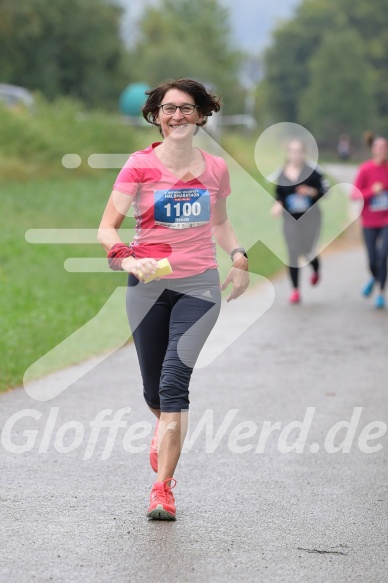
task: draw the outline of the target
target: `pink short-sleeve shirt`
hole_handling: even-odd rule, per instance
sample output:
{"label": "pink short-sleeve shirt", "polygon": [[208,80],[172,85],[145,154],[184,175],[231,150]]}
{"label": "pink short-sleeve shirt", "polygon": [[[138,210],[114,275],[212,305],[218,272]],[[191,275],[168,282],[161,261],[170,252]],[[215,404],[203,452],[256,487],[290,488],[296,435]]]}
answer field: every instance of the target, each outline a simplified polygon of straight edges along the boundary
{"label": "pink short-sleeve shirt", "polygon": [[212,212],[217,199],[226,197],[231,193],[229,172],[223,158],[209,154],[201,150],[205,160],[206,168],[202,175],[189,181],[182,181],[169,172],[156,155],[153,149],[161,142],[156,142],[145,149],[132,154],[118,175],[113,188],[132,197],[133,201],[134,216],[136,221],[135,236],[130,244],[137,258],[152,257],[156,259],[168,257],[174,272],[166,278],[180,278],[199,274],[210,268],[217,268],[215,244],[212,238]]}

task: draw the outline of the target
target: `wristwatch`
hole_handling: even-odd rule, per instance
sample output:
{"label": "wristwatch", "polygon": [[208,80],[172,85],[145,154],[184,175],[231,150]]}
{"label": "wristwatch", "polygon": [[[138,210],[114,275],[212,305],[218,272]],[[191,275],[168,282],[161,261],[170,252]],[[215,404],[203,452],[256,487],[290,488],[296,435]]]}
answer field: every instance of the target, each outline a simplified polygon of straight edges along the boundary
{"label": "wristwatch", "polygon": [[242,253],[246,258],[248,258],[247,254],[244,248],[243,247],[240,247],[233,249],[230,255],[230,256],[233,262],[234,255],[238,252]]}

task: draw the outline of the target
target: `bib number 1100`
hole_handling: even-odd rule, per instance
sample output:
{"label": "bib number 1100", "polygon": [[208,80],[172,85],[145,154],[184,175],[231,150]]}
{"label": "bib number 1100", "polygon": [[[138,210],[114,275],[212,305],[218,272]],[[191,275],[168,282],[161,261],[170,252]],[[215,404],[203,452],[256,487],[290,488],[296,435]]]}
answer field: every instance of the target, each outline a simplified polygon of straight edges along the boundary
{"label": "bib number 1100", "polygon": [[182,215],[185,216],[199,216],[201,212],[201,204],[197,201],[193,203],[187,202],[184,203],[178,202],[174,204],[170,203],[165,204],[164,207],[166,210],[166,216],[171,218],[171,211],[173,206],[175,210],[175,216],[178,217]]}

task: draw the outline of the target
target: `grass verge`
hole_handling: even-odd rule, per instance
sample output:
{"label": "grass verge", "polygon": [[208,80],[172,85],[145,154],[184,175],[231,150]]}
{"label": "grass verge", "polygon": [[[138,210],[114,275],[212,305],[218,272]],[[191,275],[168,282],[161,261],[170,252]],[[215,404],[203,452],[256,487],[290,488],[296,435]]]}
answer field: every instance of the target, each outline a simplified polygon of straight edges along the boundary
{"label": "grass verge", "polygon": [[[43,148],[36,156],[26,155],[26,161],[38,171],[42,164],[47,164],[47,174],[27,180],[25,174],[17,180],[4,180],[0,185],[0,194],[2,205],[0,240],[3,252],[0,267],[0,297],[3,308],[0,318],[1,331],[0,350],[3,359],[0,368],[0,391],[21,384],[26,369],[71,335],[77,336],[77,332],[99,313],[118,286],[125,287],[126,275],[122,273],[70,273],[63,268],[67,257],[105,257],[99,244],[32,245],[25,240],[25,232],[30,229],[64,228],[96,229],[116,175],[118,171],[104,170],[66,171],[51,168],[62,152],[71,151],[85,155],[97,150],[90,143],[93,133],[90,127],[81,140],[72,142],[69,137],[61,136],[64,144],[52,154],[49,147]],[[280,234],[280,223],[269,218],[270,199],[256,185],[262,180],[251,158],[251,143],[234,137],[229,143],[226,136],[225,149],[240,165],[230,162],[233,192],[228,201],[230,216],[241,241],[250,251],[250,263],[252,271],[266,277],[273,275],[284,266],[277,256],[277,252],[283,244]],[[92,333],[79,337],[82,341],[74,342],[71,349],[60,352],[46,367],[39,369],[41,374],[60,368],[112,348],[117,343],[117,328],[127,329],[124,306],[122,302],[114,315],[105,314],[100,326],[90,327]],[[327,240],[343,221],[346,214],[345,197],[336,197],[324,204],[325,226],[323,238]],[[132,149],[145,146],[156,137],[145,130],[129,136],[129,130],[125,126],[125,143]],[[225,277],[230,267],[230,259],[220,250],[219,259],[221,278]],[[7,165],[14,155],[15,169],[20,167],[20,151],[15,151],[7,159]],[[114,152],[123,151],[124,135],[110,148]],[[49,132],[46,128],[46,137],[41,143],[50,143]],[[126,219],[125,227],[132,227],[131,219]],[[104,151],[100,141],[99,151]]]}

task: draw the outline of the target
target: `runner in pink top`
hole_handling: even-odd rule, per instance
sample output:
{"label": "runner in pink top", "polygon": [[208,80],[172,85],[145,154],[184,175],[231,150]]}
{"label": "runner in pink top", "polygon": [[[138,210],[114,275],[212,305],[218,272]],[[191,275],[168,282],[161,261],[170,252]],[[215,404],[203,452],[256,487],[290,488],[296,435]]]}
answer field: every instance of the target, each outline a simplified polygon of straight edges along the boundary
{"label": "runner in pink top", "polygon": [[157,142],[143,150],[132,154],[117,178],[113,189],[134,197],[132,204],[136,221],[136,236],[131,245],[137,259],[151,257],[158,259],[168,257],[174,272],[165,278],[179,278],[203,273],[206,269],[217,268],[215,246],[212,240],[212,224],[210,220],[214,206],[218,199],[227,197],[231,193],[229,174],[225,161],[221,158],[199,150],[204,160],[205,170],[200,176],[187,181],[177,178],[161,162],[155,152],[162,142]]}
{"label": "runner in pink top", "polygon": [[[127,313],[138,356],[143,382],[143,393],[146,403],[158,419],[151,444],[150,463],[158,477],[152,488],[147,516],[152,519],[175,520],[176,512],[172,488],[177,484],[173,477],[187,430],[190,379],[197,357],[218,317],[222,290],[232,284],[233,288],[227,301],[237,298],[247,289],[249,281],[247,256],[239,242],[227,215],[226,200],[230,193],[229,175],[224,159],[209,154],[193,146],[193,136],[212,113],[220,110],[220,100],[200,83],[189,79],[167,80],[147,93],[148,97],[142,110],[145,120],[159,127],[163,140],[133,154],[118,175],[100,225],[99,240],[108,253],[109,266],[128,271]],[[136,223],[136,234],[129,246],[120,241],[119,229],[131,205],[133,206]],[[215,252],[215,242],[230,255],[233,264],[224,284],[220,285]],[[144,284],[142,278],[154,275],[160,258],[169,258],[173,271],[170,275]]]}
{"label": "runner in pink top", "polygon": [[370,296],[376,283],[380,286],[375,303],[377,308],[385,308],[384,292],[387,276],[388,244],[388,143],[385,138],[377,138],[372,141],[372,159],[363,163],[360,167],[356,178],[352,195],[353,199],[363,198],[364,204],[361,216],[364,238],[369,260],[369,265],[372,277],[364,287],[362,292],[365,297]]}

